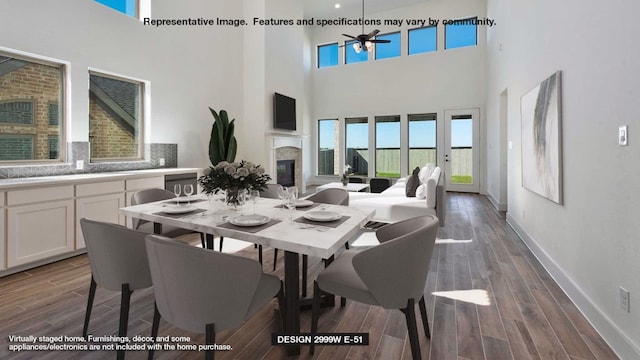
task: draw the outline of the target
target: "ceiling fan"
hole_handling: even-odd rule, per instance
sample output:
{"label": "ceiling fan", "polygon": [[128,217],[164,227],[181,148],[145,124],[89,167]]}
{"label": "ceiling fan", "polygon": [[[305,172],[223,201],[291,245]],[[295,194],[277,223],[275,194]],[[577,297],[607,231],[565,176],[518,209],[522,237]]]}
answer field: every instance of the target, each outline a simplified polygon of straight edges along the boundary
{"label": "ceiling fan", "polygon": [[356,53],[360,53],[362,50],[367,51],[373,49],[374,43],[390,43],[390,40],[379,40],[374,38],[379,32],[381,30],[376,29],[372,31],[368,34],[365,34],[364,29],[365,20],[364,17],[364,0],[362,2],[362,34],[355,36],[350,35],[346,34],[341,34],[356,41],[353,45],[353,47]]}

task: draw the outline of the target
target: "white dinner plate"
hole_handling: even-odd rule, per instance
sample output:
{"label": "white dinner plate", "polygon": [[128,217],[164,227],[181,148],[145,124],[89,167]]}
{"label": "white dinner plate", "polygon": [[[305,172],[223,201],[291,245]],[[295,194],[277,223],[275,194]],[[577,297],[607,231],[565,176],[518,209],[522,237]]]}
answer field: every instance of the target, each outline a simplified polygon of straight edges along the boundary
{"label": "white dinner plate", "polygon": [[270,217],[262,215],[255,214],[253,215],[243,215],[230,219],[230,223],[237,226],[246,226],[246,227],[262,225],[268,223],[271,219]]}
{"label": "white dinner plate", "polygon": [[309,200],[299,199],[297,200],[296,201],[296,207],[301,208],[308,207],[314,204],[314,202]]}
{"label": "white dinner plate", "polygon": [[177,203],[188,203],[191,199],[191,201],[194,200],[193,197],[190,198],[186,196],[179,196],[181,197],[174,198],[169,201],[171,201]]}
{"label": "white dinner plate", "polygon": [[197,210],[198,208],[194,206],[186,205],[173,205],[169,206],[164,206],[162,212],[169,214],[182,214],[191,212]]}
{"label": "white dinner plate", "polygon": [[305,219],[313,221],[324,222],[334,221],[340,219],[342,216],[336,212],[323,210],[317,210],[315,211],[307,211],[303,216]]}

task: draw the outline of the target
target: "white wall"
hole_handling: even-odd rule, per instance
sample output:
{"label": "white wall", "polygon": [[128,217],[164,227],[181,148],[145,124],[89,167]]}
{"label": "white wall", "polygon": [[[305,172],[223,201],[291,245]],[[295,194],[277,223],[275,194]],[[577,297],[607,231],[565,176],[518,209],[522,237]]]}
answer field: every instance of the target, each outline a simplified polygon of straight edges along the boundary
{"label": "white wall", "polygon": [[[339,65],[313,70],[312,77],[314,144],[316,140],[315,129],[317,119],[369,116],[370,125],[375,115],[400,115],[403,122],[407,114],[438,112],[438,130],[441,135],[444,131],[444,110],[449,108],[474,107],[484,108],[486,83],[485,28],[480,25],[478,35],[478,46],[448,50],[444,51],[444,27],[440,24],[438,28],[438,52],[407,56],[407,29],[412,27],[365,26],[365,33],[377,28],[383,33],[401,30],[401,57],[374,61],[371,54],[369,62],[344,65],[343,48],[339,50]],[[455,19],[476,16],[482,18],[486,11],[484,1],[463,0],[454,2],[442,0],[436,0],[383,13],[371,14],[365,13],[365,18],[392,19]],[[341,44],[346,39],[341,33],[357,35],[363,31],[360,26],[345,27],[329,26],[323,28],[315,27],[312,40],[314,45],[337,42]],[[313,51],[313,66],[316,67],[315,45]],[[358,13],[346,17],[361,17]],[[404,171],[408,165],[402,164]],[[481,133],[481,142],[485,139]]]}
{"label": "white wall", "polygon": [[[70,141],[88,141],[88,67],[150,81],[152,95],[149,141],[156,143],[178,143],[179,166],[202,167],[209,164],[207,153],[210,127],[213,119],[206,106],[228,109],[232,116],[242,116],[242,63],[236,60],[242,56],[242,30],[230,27],[171,27],[158,28],[147,26],[136,20],[90,0],[3,0],[0,6],[0,46],[70,62],[71,90]],[[154,0],[152,4],[153,18],[169,18],[198,17],[212,13],[221,17],[237,18],[242,16],[242,4],[237,2],[192,1],[188,3],[165,0]]]}
{"label": "white wall", "polygon": [[[640,32],[640,24],[636,18],[640,10],[640,3],[633,0],[618,0],[609,2],[569,0],[562,3],[546,0],[525,3],[502,0],[488,0],[488,16],[496,18],[498,24],[488,35],[489,83],[487,94],[487,108],[490,143],[498,143],[499,96],[508,88],[508,140],[513,142],[513,149],[508,150],[508,220],[518,231],[558,282],[619,355],[624,359],[640,359],[640,220],[640,192],[636,185],[640,169],[640,144],[634,134],[640,127],[637,108],[640,85],[640,45],[633,37]],[[564,205],[558,205],[521,187],[520,97],[556,70],[562,70],[562,121]],[[631,291],[631,313],[627,313],[619,307],[619,285]],[[617,146],[617,128],[624,123],[630,126],[629,147]],[[496,168],[499,162],[494,151],[488,183],[498,182]]]}

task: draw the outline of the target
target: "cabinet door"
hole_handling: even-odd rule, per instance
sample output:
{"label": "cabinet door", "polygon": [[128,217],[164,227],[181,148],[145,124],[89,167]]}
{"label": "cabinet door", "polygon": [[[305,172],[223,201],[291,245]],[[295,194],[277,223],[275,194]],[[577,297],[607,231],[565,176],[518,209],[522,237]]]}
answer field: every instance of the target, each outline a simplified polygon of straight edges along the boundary
{"label": "cabinet door", "polygon": [[73,199],[11,207],[7,211],[7,266],[11,267],[23,264],[72,251],[74,247],[74,208]]}
{"label": "cabinet door", "polygon": [[4,207],[5,201],[5,194],[2,192],[0,192],[0,270],[6,269],[6,259],[5,252],[6,246],[5,227],[6,211]]}
{"label": "cabinet door", "polygon": [[115,194],[87,197],[76,200],[76,249],[84,248],[85,244],[80,224],[80,218],[88,218],[94,220],[115,223],[125,226],[125,217],[119,213],[119,209],[125,206],[125,195],[121,193]]}

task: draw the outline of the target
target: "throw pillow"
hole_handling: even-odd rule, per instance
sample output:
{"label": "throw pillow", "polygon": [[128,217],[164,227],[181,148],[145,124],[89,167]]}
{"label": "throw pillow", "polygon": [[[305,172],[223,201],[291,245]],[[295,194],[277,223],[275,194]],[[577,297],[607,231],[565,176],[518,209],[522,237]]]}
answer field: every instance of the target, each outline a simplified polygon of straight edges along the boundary
{"label": "throw pillow", "polygon": [[415,197],[416,195],[416,191],[417,187],[421,184],[420,180],[418,176],[420,171],[420,167],[416,167],[413,171],[412,175],[407,179],[405,191],[407,197]]}
{"label": "throw pillow", "polygon": [[432,174],[435,167],[433,163],[428,163],[420,170],[419,177],[421,183],[426,184],[428,179]]}
{"label": "throw pillow", "polygon": [[416,188],[416,198],[419,199],[426,199],[427,191],[427,186],[426,184],[422,184]]}

